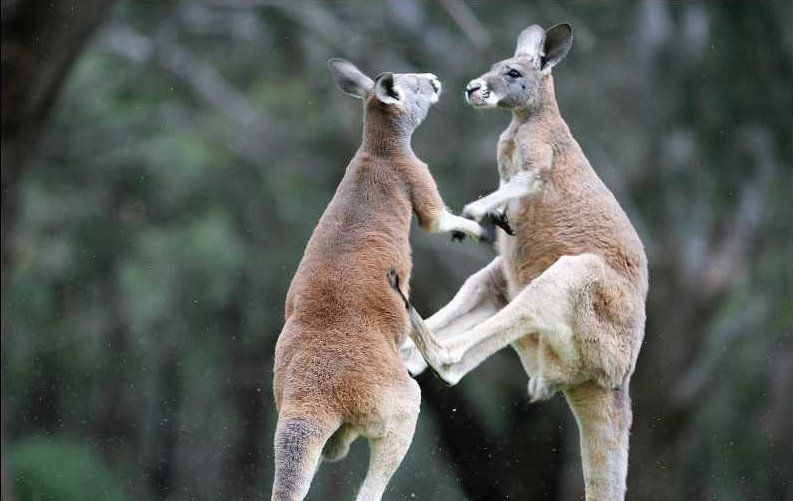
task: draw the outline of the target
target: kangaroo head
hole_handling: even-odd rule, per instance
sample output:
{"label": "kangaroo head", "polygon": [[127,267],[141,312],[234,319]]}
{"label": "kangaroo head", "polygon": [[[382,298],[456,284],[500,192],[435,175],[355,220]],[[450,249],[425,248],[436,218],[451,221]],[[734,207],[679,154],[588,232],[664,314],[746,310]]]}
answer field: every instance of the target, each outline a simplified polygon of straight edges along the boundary
{"label": "kangaroo head", "polygon": [[540,86],[542,79],[551,74],[551,69],[565,57],[572,45],[572,27],[565,22],[554,26],[547,31],[537,25],[533,25],[524,30],[519,36],[515,55],[511,58],[495,63],[488,72],[468,83],[465,94],[467,102],[475,107],[487,108],[502,107],[511,109],[533,107],[537,105],[542,98],[540,94]]}
{"label": "kangaroo head", "polygon": [[441,82],[435,75],[428,73],[406,73],[400,74],[388,72],[382,73],[373,80],[364,74],[354,65],[348,61],[334,58],[328,61],[330,73],[341,89],[351,95],[364,101],[367,114],[377,114],[390,119],[399,131],[410,133],[425,119],[431,105],[438,101],[441,91]]}

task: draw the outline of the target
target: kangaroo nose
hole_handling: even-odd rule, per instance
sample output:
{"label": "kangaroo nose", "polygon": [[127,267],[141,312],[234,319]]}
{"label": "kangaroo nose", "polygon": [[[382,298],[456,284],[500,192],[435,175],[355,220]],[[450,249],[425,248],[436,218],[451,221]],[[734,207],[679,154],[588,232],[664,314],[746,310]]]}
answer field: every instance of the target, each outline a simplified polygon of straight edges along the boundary
{"label": "kangaroo nose", "polygon": [[471,95],[470,94],[482,88],[482,82],[478,80],[473,80],[467,84],[466,89],[467,94]]}
{"label": "kangaroo nose", "polygon": [[442,85],[440,80],[436,76],[432,75],[430,77],[430,83],[432,86],[436,94],[440,95],[442,91]]}

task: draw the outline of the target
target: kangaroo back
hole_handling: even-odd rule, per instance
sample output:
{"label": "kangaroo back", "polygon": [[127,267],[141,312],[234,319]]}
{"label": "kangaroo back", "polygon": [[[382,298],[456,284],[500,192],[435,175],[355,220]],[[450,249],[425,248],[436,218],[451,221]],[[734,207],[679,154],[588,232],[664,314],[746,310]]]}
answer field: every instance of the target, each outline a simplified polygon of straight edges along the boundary
{"label": "kangaroo back", "polygon": [[441,84],[433,74],[382,74],[373,81],[347,61],[330,60],[331,75],[345,91],[364,101],[364,133],[361,148],[351,161],[335,195],[315,229],[287,294],[286,323],[276,346],[273,388],[280,416],[275,434],[275,473],[272,500],[293,501],[304,499],[322,456],[331,461],[344,456],[351,442],[360,435],[370,439],[370,468],[357,497],[358,501],[377,501],[410,446],[420,406],[420,389],[409,376],[398,350],[409,328],[402,303],[389,289],[383,276],[388,268],[395,268],[407,283],[411,268],[409,237],[411,213],[417,213],[420,225],[431,232],[460,231],[477,239],[483,235],[478,223],[448,213],[427,166],[415,156],[410,145],[411,136],[440,94]]}

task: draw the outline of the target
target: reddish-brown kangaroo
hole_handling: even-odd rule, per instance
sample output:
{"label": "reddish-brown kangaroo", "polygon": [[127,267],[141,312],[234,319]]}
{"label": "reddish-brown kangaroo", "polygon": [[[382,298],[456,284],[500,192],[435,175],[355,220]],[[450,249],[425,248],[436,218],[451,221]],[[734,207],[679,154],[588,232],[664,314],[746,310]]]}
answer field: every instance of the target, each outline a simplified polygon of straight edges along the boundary
{"label": "reddish-brown kangaroo", "polygon": [[412,268],[409,235],[412,212],[416,214],[421,227],[432,232],[461,232],[479,240],[485,234],[477,222],[448,213],[426,164],[419,160],[411,150],[411,135],[440,96],[441,84],[433,74],[382,74],[373,81],[346,60],[329,60],[330,73],[344,91],[364,101],[364,127],[362,144],[350,162],[334,196],[310,238],[286,298],[284,326],[277,343],[275,356],[274,393],[279,415],[275,438],[275,478],[271,499],[281,501],[304,499],[321,457],[331,461],[344,457],[356,436],[368,437],[371,451],[368,473],[356,499],[361,500],[380,500],[387,483],[409,449],[419,411],[420,389],[407,371],[399,351],[411,328],[403,301],[389,286],[388,271],[407,285]]}

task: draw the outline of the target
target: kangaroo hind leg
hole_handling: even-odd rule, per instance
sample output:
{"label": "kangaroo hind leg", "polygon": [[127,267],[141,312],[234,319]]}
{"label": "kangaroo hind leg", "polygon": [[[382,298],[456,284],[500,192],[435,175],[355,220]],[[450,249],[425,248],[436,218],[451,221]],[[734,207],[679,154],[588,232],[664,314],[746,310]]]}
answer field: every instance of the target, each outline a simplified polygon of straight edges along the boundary
{"label": "kangaroo hind leg", "polygon": [[386,404],[388,408],[383,411],[389,416],[377,432],[369,435],[370,453],[370,460],[368,472],[355,501],[380,501],[389,481],[401,463],[407,452],[412,441],[419,412],[420,398],[420,391],[418,385],[414,380],[410,379],[404,385],[405,391],[395,392]]}
{"label": "kangaroo hind leg", "polygon": [[[551,356],[529,365],[540,366],[552,358],[555,365],[571,376],[576,375],[581,363],[579,346],[573,331],[576,304],[583,287],[597,278],[601,268],[600,258],[591,254],[582,254],[574,256],[563,256],[550,267],[526,286],[513,300],[497,313],[480,324],[465,332],[461,332],[444,339],[442,352],[446,359],[438,371],[442,378],[450,384],[455,384],[464,376],[497,351],[511,344],[519,350],[537,351],[526,343],[532,334],[539,336],[535,346],[542,346]],[[558,383],[575,384],[577,380],[572,379]]]}
{"label": "kangaroo hind leg", "polygon": [[611,501],[624,499],[628,465],[629,435],[632,419],[630,398],[627,382],[618,388],[603,388],[593,381],[565,391],[566,398],[578,424],[586,493],[586,499],[593,501]]}
{"label": "kangaroo hind leg", "polygon": [[327,461],[332,462],[342,459],[348,454],[351,444],[359,435],[358,431],[348,425],[342,425],[327,441],[322,451],[322,458]]}
{"label": "kangaroo hind leg", "polygon": [[437,312],[425,321],[428,329],[441,339],[451,333],[463,332],[480,323],[497,312],[507,304],[507,286],[502,267],[502,259],[498,256],[489,264],[469,277],[451,301]]}

